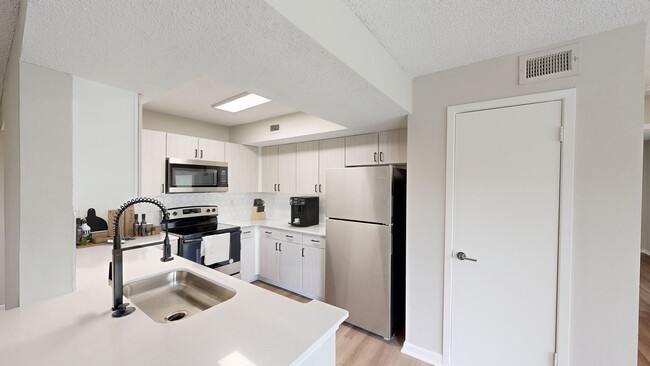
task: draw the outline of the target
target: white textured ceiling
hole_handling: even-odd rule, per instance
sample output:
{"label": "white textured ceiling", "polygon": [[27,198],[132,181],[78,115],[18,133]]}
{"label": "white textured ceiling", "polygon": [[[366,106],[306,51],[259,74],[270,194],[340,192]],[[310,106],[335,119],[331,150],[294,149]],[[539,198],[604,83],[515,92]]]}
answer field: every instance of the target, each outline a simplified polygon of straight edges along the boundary
{"label": "white textured ceiling", "polygon": [[247,91],[218,82],[204,76],[201,76],[145,103],[143,108],[151,110],[217,124],[225,126],[232,126],[262,120],[296,112],[296,110],[285,106],[273,101],[242,111],[235,113],[220,110],[210,107],[214,104]]}
{"label": "white textured ceiling", "polygon": [[[496,57],[525,51],[633,24],[650,21],[650,0],[572,0],[568,1],[546,0],[475,0],[453,1],[427,0],[343,0],[405,70],[414,77]],[[646,48],[646,85],[650,87],[650,36]]]}
{"label": "white textured ceiling", "polygon": [[0,0],[0,98],[2,94],[4,77],[9,55],[14,33],[14,29],[18,13],[19,0]]}
{"label": "white textured ceiling", "polygon": [[58,1],[28,0],[22,60],[118,87],[141,92],[146,102],[202,75],[234,87],[261,95],[279,103],[342,125],[360,129],[396,125],[407,112],[331,54],[262,0],[230,1],[199,0],[189,1],[77,0]]}

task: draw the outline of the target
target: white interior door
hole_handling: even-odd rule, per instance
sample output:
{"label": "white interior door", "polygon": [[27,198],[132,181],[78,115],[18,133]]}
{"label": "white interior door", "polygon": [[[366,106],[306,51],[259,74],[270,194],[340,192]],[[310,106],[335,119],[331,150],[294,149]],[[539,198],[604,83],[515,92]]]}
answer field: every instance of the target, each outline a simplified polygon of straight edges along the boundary
{"label": "white interior door", "polygon": [[[551,366],[555,352],[560,168],[560,152],[561,102],[556,101],[457,114],[455,122],[452,209],[451,312],[450,364],[454,366],[492,365],[497,366]],[[461,251],[468,259],[457,259]]]}

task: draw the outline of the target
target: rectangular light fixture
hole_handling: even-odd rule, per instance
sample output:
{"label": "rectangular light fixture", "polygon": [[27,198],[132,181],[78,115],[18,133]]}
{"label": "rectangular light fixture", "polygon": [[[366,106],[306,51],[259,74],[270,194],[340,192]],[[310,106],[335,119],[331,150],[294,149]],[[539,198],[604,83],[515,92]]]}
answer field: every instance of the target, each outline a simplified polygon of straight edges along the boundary
{"label": "rectangular light fixture", "polygon": [[225,111],[234,113],[254,107],[271,101],[268,99],[252,93],[244,93],[233,97],[212,105],[213,108]]}

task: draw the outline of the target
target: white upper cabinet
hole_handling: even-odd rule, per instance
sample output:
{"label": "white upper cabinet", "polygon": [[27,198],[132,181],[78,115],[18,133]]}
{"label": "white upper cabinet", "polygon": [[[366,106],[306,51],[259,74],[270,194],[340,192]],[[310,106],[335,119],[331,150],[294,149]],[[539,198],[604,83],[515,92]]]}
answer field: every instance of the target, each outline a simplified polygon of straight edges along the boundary
{"label": "white upper cabinet", "polygon": [[380,132],[378,140],[379,146],[379,164],[405,164],[407,161],[407,129],[399,129],[401,130],[396,130]]}
{"label": "white upper cabinet", "polygon": [[376,133],[345,137],[345,166],[351,166],[370,165],[378,163],[378,134]]}
{"label": "white upper cabinet", "polygon": [[225,143],[221,141],[211,140],[202,138],[198,138],[198,143],[199,159],[212,161],[223,162],[225,161]]}
{"label": "white upper cabinet", "polygon": [[262,183],[261,192],[277,192],[278,178],[278,146],[268,146],[262,148]]}
{"label": "white upper cabinet", "polygon": [[164,132],[143,129],[141,137],[141,168],[140,191],[140,196],[155,196],[165,193],[165,168],[166,146],[166,133]]}
{"label": "white upper cabinet", "polygon": [[314,194],[318,193],[319,177],[319,141],[311,141],[309,142],[298,143],[296,149],[296,193],[307,193]]}
{"label": "white upper cabinet", "polygon": [[358,166],[384,164],[406,164],[407,160],[406,152],[407,148],[407,129],[386,131],[376,133],[345,137],[345,166]]}
{"label": "white upper cabinet", "polygon": [[199,159],[198,138],[194,137],[170,133],[167,133],[166,142],[167,140],[167,157],[173,158],[192,159]]}
{"label": "white upper cabinet", "polygon": [[225,143],[221,141],[206,139],[170,133],[167,133],[167,157],[173,158],[192,159],[215,161],[221,162],[225,161]]}
{"label": "white upper cabinet", "polygon": [[319,156],[318,160],[319,164],[319,180],[318,193],[326,193],[326,173],[328,168],[341,168],[345,167],[345,138],[336,138],[319,141]]}
{"label": "white upper cabinet", "polygon": [[296,188],[296,144],[262,147],[262,192],[277,192],[294,193]]}
{"label": "white upper cabinet", "polygon": [[258,155],[257,148],[249,146],[231,143],[225,143],[225,160],[228,164],[229,192],[243,193],[258,192]]}

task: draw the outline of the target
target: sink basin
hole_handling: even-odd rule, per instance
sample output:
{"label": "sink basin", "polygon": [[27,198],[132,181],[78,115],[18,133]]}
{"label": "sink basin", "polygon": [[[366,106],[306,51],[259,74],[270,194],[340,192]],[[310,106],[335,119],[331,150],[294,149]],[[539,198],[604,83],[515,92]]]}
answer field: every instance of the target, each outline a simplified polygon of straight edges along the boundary
{"label": "sink basin", "polygon": [[187,270],[174,270],[161,273],[125,284],[123,288],[125,297],[126,297],[153,320],[160,323],[166,323],[180,320],[201,312],[230,299],[237,293],[233,290],[229,289]]}

